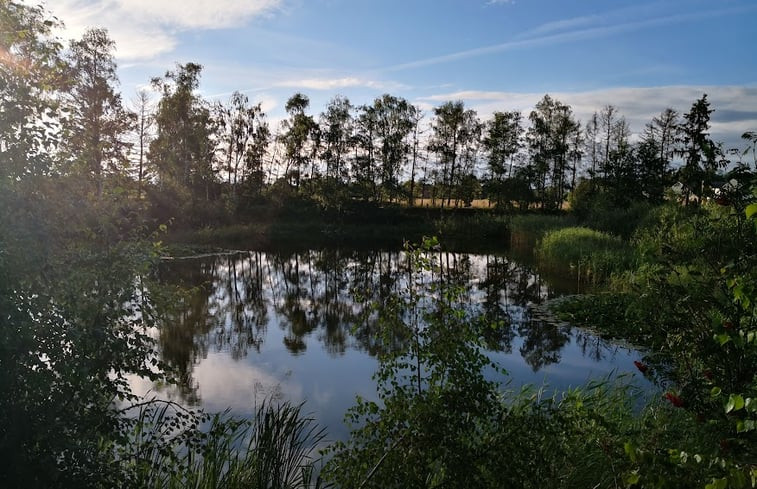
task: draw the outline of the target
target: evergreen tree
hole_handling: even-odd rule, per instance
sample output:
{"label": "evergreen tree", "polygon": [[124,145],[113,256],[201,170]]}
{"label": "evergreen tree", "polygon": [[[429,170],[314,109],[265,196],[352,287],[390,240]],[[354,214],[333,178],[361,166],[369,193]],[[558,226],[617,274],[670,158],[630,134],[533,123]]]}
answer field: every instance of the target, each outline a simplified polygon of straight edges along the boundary
{"label": "evergreen tree", "polygon": [[718,168],[725,165],[721,148],[713,142],[709,135],[710,117],[714,109],[711,109],[706,93],[700,98],[694,102],[689,112],[684,115],[684,121],[681,127],[681,138],[682,144],[677,153],[683,157],[684,163],[678,174],[679,179],[684,189],[684,200],[688,204],[692,195],[696,196],[695,202],[711,195],[711,184]]}
{"label": "evergreen tree", "polygon": [[136,117],[123,107],[120,94],[115,91],[118,80],[114,56],[115,44],[105,29],[93,29],[86,32],[81,40],[72,42],[68,55],[70,88],[67,92],[64,105],[66,116],[63,120],[63,133],[61,153],[65,166],[78,175],[85,175],[91,179],[98,195],[102,194],[104,173],[121,174],[127,169],[129,144],[126,137]]}

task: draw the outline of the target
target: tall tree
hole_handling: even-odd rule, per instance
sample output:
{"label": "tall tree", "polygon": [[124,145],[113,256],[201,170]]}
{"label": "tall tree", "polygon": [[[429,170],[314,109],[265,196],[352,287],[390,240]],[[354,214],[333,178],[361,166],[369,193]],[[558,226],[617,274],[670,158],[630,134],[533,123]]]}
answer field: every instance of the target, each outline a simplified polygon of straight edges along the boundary
{"label": "tall tree", "polygon": [[330,101],[320,119],[324,150],[321,156],[326,166],[325,171],[326,177],[341,183],[346,175],[346,162],[352,141],[353,125],[352,111],[353,107],[346,97],[336,96]]}
{"label": "tall tree", "polygon": [[487,153],[490,172],[493,179],[501,180],[506,176],[511,177],[514,158],[523,145],[521,139],[524,132],[521,113],[517,111],[503,112],[497,112],[493,113],[493,118],[487,123],[485,136],[482,142]]}
{"label": "tall tree", "polygon": [[584,134],[585,154],[589,161],[590,169],[588,170],[589,174],[592,179],[596,177],[600,159],[599,136],[600,138],[599,118],[598,113],[595,111],[585,126]]}
{"label": "tall tree", "polygon": [[358,194],[363,197],[368,197],[378,201],[380,195],[377,183],[378,173],[376,166],[376,155],[377,151],[376,145],[377,122],[376,111],[373,105],[364,105],[359,107],[355,123],[354,141],[353,146],[354,154],[352,170]]}
{"label": "tall tree", "polygon": [[412,124],[411,158],[410,169],[409,196],[409,203],[411,207],[415,205],[415,183],[416,172],[419,160],[422,160],[421,146],[420,145],[422,134],[422,129],[421,125],[424,117],[424,112],[419,106],[410,106],[410,117]]}
{"label": "tall tree", "polygon": [[47,174],[52,168],[52,155],[59,141],[57,123],[60,94],[67,66],[61,56],[62,46],[52,32],[58,25],[58,21],[50,18],[42,8],[9,1],[0,1],[0,187],[26,177]]}
{"label": "tall tree", "polygon": [[72,41],[67,58],[70,63],[70,88],[66,94],[64,107],[67,115],[63,120],[63,142],[61,154],[66,163],[75,173],[84,174],[92,179],[98,196],[103,192],[103,172],[117,173],[122,172],[127,168],[129,143],[126,138],[133,122],[133,115],[124,109],[120,95],[115,90],[118,80],[114,56],[115,44],[105,29],[93,29],[86,32],[79,41]]}
{"label": "tall tree", "polygon": [[531,126],[526,134],[531,156],[531,174],[542,207],[559,207],[563,202],[568,186],[566,174],[569,167],[571,152],[571,136],[578,130],[578,124],[573,117],[571,108],[546,94],[536,105],[534,109],[529,115]]}
{"label": "tall tree", "polygon": [[149,177],[149,173],[147,170],[147,151],[153,136],[152,131],[154,127],[154,108],[149,93],[145,90],[140,90],[132,102],[132,108],[136,118],[136,122],[134,125],[134,143],[133,147],[135,154],[136,177],[138,182],[137,199],[141,200],[144,184]]}
{"label": "tall tree", "polygon": [[688,204],[692,194],[697,196],[696,202],[710,194],[712,181],[719,166],[723,164],[722,149],[713,142],[709,135],[710,117],[714,109],[711,109],[706,93],[700,98],[694,102],[689,112],[684,115],[684,121],[681,127],[681,146],[678,152],[683,158],[683,165],[679,171],[679,178],[684,188],[684,201]]}
{"label": "tall tree", "polygon": [[260,104],[251,105],[247,96],[239,92],[233,92],[228,104],[220,106],[218,120],[221,144],[220,149],[224,163],[224,169],[227,173],[227,182],[231,190],[232,195],[236,196],[238,187],[242,182],[251,183],[250,178],[255,182],[253,186],[261,187],[263,178],[262,159],[268,145],[270,131]]}
{"label": "tall tree", "polygon": [[401,167],[410,151],[410,146],[407,138],[413,128],[412,113],[411,105],[404,99],[386,94],[374,100],[373,106],[376,123],[376,132],[380,169],[381,186],[391,199],[397,197],[399,190],[399,179]]}
{"label": "tall tree", "polygon": [[460,157],[478,142],[481,130],[479,120],[475,111],[471,109],[466,110],[463,101],[449,101],[434,109],[434,119],[432,123],[432,134],[429,144],[429,150],[437,155],[438,161],[442,168],[442,177],[446,192],[447,205],[450,206],[453,188],[457,181],[461,162]]}
{"label": "tall tree", "polygon": [[[596,115],[598,122],[599,149],[600,157],[598,168],[602,177],[607,177],[613,173],[612,167],[613,163],[612,158],[613,152],[617,150],[622,143],[620,139],[623,135],[623,131],[618,129],[621,122],[617,108],[612,105],[607,105]],[[621,124],[625,124],[624,120]]]}
{"label": "tall tree", "polygon": [[671,108],[667,108],[658,116],[653,118],[646,126],[637,150],[637,154],[642,193],[647,198],[655,202],[661,202],[663,197],[664,189],[668,183],[671,165],[676,152],[676,145],[679,139],[679,114]]}
{"label": "tall tree", "polygon": [[200,64],[188,63],[184,65],[177,65],[176,71],[168,71],[163,78],[152,79],[153,86],[162,93],[155,116],[156,136],[150,145],[149,156],[158,171],[159,183],[164,190],[170,187],[179,193],[190,192],[189,196],[194,202],[198,197],[210,200],[210,187],[215,178],[213,165],[215,149],[213,137],[215,130],[213,120],[207,103],[194,93],[198,86],[202,68]]}
{"label": "tall tree", "polygon": [[311,167],[311,177],[313,176],[314,158],[314,137],[318,128],[312,116],[305,113],[310,104],[309,98],[303,94],[297,93],[288,99],[285,108],[290,117],[282,122],[283,132],[280,137],[284,145],[285,175],[291,185],[299,188],[303,173],[309,164]]}

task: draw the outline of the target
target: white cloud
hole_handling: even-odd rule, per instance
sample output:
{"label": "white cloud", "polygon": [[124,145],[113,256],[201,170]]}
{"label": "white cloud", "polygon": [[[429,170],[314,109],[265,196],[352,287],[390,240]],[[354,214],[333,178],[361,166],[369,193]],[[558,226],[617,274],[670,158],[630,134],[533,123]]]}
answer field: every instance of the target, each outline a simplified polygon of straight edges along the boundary
{"label": "white cloud", "polygon": [[136,12],[141,17],[149,18],[151,22],[187,29],[212,29],[232,27],[242,25],[253,17],[270,12],[280,5],[280,0],[128,0],[116,0],[117,8],[121,13]]}
{"label": "white cloud", "polygon": [[[726,148],[743,146],[739,138],[744,131],[757,129],[757,86],[680,86],[614,88],[579,92],[550,92],[550,96],[571,106],[576,117],[584,122],[596,111],[609,104],[616,106],[629,124],[632,131],[638,134],[644,129],[645,124],[667,107],[672,107],[682,114],[688,111],[694,101],[706,93],[713,109],[711,132],[715,140],[723,141]],[[480,117],[486,119],[495,111],[519,110],[526,116],[545,93],[483,91],[458,91],[449,93],[437,94],[419,98],[421,102],[439,104],[449,100],[461,100],[478,111]]]}
{"label": "white cloud", "polygon": [[382,90],[401,89],[406,87],[396,82],[388,82],[372,80],[356,77],[342,77],[338,78],[309,78],[294,80],[286,80],[275,84],[280,87],[299,88],[314,90],[333,90],[345,88],[362,87]]}
{"label": "white cloud", "polygon": [[117,44],[117,58],[126,60],[149,59],[172,51],[177,45],[177,33],[193,29],[220,29],[242,25],[254,18],[274,11],[284,0],[59,0],[48,3],[47,8],[66,23],[62,35],[65,39],[78,38],[88,28],[105,27]]}

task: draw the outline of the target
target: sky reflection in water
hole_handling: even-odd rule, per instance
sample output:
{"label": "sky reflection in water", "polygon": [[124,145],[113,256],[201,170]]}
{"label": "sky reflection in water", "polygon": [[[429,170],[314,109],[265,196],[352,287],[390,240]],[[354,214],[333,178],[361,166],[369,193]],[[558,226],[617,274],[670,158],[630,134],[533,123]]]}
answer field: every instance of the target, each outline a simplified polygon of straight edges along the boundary
{"label": "sky reflection in water", "polygon": [[[376,320],[370,304],[378,303],[404,287],[407,277],[407,255],[403,252],[376,251],[312,250],[294,253],[246,252],[164,262],[159,271],[160,282],[184,291],[174,304],[158,334],[164,360],[176,367],[183,379],[179,387],[164,388],[161,394],[213,412],[231,408],[233,413],[246,416],[254,411],[254,405],[264,399],[307,401],[303,411],[312,413],[333,439],[346,437],[347,431],[342,422],[345,411],[354,404],[356,395],[375,399],[375,385],[371,377],[377,366]],[[504,327],[492,333],[493,357],[510,375],[501,379],[515,389],[524,384],[544,385],[560,390],[614,373],[630,372],[641,354],[601,340],[578,329],[534,319],[531,307],[562,294],[529,267],[505,256],[439,252],[436,258],[446,278],[468,287],[468,306],[504,320]],[[143,383],[135,387],[142,392],[150,388]]]}

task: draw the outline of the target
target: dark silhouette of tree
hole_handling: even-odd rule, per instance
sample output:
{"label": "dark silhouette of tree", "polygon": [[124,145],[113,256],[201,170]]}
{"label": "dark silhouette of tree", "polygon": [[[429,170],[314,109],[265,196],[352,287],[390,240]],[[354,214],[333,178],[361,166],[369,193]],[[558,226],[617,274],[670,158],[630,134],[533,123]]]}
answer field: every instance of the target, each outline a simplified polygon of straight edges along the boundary
{"label": "dark silhouette of tree", "polygon": [[227,183],[231,190],[232,198],[236,199],[240,185],[244,184],[249,191],[248,198],[260,191],[263,185],[263,158],[267,150],[270,138],[270,131],[260,104],[250,105],[248,97],[240,92],[234,92],[227,105],[218,106],[218,118],[221,156],[227,176]]}
{"label": "dark silhouette of tree", "polygon": [[516,111],[508,112],[498,112],[493,113],[493,117],[486,125],[486,130],[482,143],[488,158],[488,164],[490,176],[490,198],[494,197],[497,207],[503,206],[514,199],[512,186],[505,179],[511,180],[513,176],[513,164],[515,157],[522,147],[522,139],[524,132],[521,113]]}
{"label": "dark silhouette of tree", "polygon": [[183,65],[177,65],[176,71],[168,71],[163,78],[156,78],[152,80],[153,85],[162,95],[155,114],[156,136],[150,145],[149,158],[157,169],[159,186],[162,191],[170,191],[175,205],[188,201],[211,200],[211,186],[215,178],[213,165],[215,149],[214,137],[215,125],[207,103],[194,93],[198,86],[202,67],[194,62]]}
{"label": "dark silhouette of tree", "polygon": [[715,110],[710,108],[710,104],[705,93],[701,98],[694,102],[689,112],[684,115],[684,120],[681,126],[681,146],[677,153],[683,157],[684,163],[678,174],[679,179],[684,188],[684,201],[689,204],[692,195],[697,196],[693,201],[698,203],[701,199],[711,195],[711,184],[718,168],[724,164],[722,150],[710,137],[709,133],[711,113]]}
{"label": "dark silhouette of tree", "polygon": [[423,160],[423,156],[421,152],[421,143],[422,131],[421,124],[424,117],[423,111],[420,107],[414,106],[410,106],[410,118],[412,123],[411,156],[411,163],[409,187],[409,204],[411,207],[415,205],[415,194],[416,172],[419,160]]}
{"label": "dark silhouette of tree", "polygon": [[352,170],[357,195],[365,199],[372,199],[377,201],[379,199],[378,172],[376,165],[376,157],[377,149],[375,145],[378,122],[375,107],[364,105],[359,108],[355,122],[354,145],[353,143],[354,154]]}
{"label": "dark silhouette of tree", "polygon": [[464,156],[470,156],[474,146],[478,144],[481,132],[481,125],[475,111],[471,109],[466,110],[463,101],[450,102],[450,101],[434,109],[434,119],[432,123],[432,136],[428,146],[429,150],[437,155],[438,161],[442,168],[442,182],[446,191],[446,199],[447,207],[451,204],[453,189],[460,179],[460,172]]}
{"label": "dark silhouette of tree", "polygon": [[674,110],[668,107],[658,116],[654,118],[646,126],[637,149],[637,155],[639,168],[640,190],[644,198],[657,203],[662,202],[665,188],[670,184],[671,165],[676,151],[676,145],[679,139],[679,114]]}
{"label": "dark silhouette of tree", "polygon": [[76,174],[85,176],[92,181],[97,195],[102,195],[104,173],[121,174],[126,170],[128,162],[127,152],[131,146],[126,137],[134,122],[134,115],[124,109],[120,95],[115,91],[118,81],[114,56],[115,44],[105,29],[93,29],[86,32],[80,41],[72,41],[67,58],[70,64],[69,80],[70,86],[64,98],[64,109],[67,115],[62,120],[62,145],[60,153],[64,166]]}
{"label": "dark silhouette of tree", "polygon": [[288,100],[285,107],[290,118],[282,122],[283,132],[280,136],[284,146],[285,177],[292,186],[299,188],[302,177],[309,165],[311,169],[311,181],[314,176],[314,157],[317,152],[317,137],[318,127],[313,118],[305,113],[310,104],[309,98],[301,93],[297,93]]}
{"label": "dark silhouette of tree", "polygon": [[535,108],[528,117],[532,124],[527,133],[527,137],[531,158],[531,175],[539,199],[543,208],[559,208],[564,200],[568,186],[566,175],[569,166],[572,149],[571,135],[578,129],[578,124],[573,118],[572,111],[570,107],[546,95],[543,99],[536,104]]}
{"label": "dark silhouette of tree", "polygon": [[140,90],[132,102],[132,108],[136,118],[136,121],[133,128],[133,135],[134,141],[132,153],[137,152],[134,156],[136,169],[135,168],[137,183],[137,200],[141,200],[145,182],[149,179],[150,175],[147,163],[147,152],[150,143],[153,137],[154,119],[154,108],[149,93],[145,90]]}
{"label": "dark silhouette of tree", "polygon": [[412,112],[411,106],[405,99],[386,94],[374,100],[373,111],[376,123],[376,145],[378,149],[380,185],[391,201],[399,195],[400,186],[399,181],[401,165],[406,162],[406,157],[410,150],[410,146],[407,139],[413,127]]}
{"label": "dark silhouette of tree", "polygon": [[67,65],[61,56],[62,46],[52,32],[60,24],[57,20],[49,18],[41,7],[3,1],[0,5],[0,45],[2,49],[0,56],[0,186],[9,185],[18,179],[49,174],[53,165],[52,156],[59,142],[58,130],[60,91],[63,87]]}
{"label": "dark silhouette of tree", "polygon": [[344,183],[348,175],[347,160],[352,143],[353,125],[352,111],[353,107],[346,97],[336,96],[329,103],[320,118],[322,138],[324,147],[321,157],[325,164],[325,177],[340,184]]}

